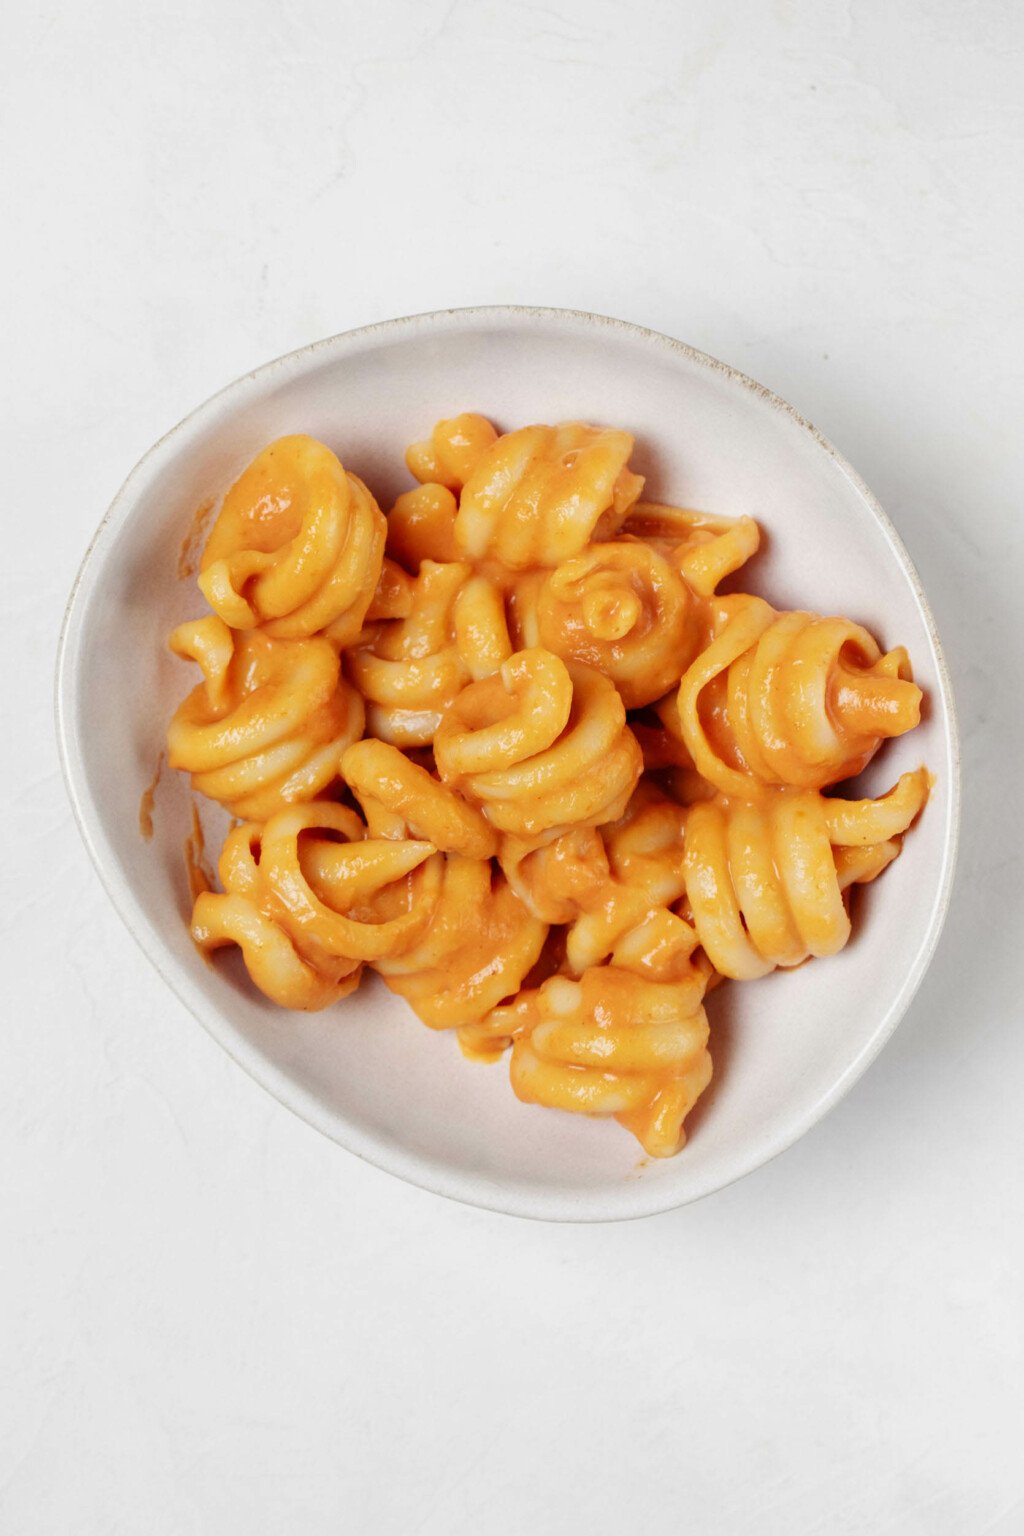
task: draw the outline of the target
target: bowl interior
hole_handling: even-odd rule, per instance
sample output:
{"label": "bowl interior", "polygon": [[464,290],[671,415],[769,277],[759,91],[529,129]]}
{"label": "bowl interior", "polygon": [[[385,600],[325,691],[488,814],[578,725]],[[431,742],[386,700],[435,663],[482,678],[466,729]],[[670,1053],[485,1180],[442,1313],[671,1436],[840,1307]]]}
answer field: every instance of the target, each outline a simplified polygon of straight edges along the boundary
{"label": "bowl interior", "polygon": [[[84,566],[66,623],[58,695],[60,732],[72,797],[100,872],[127,923],[170,984],[225,1047],[273,1093],[349,1149],[392,1171],[445,1194],[516,1213],[565,1218],[623,1217],[674,1206],[727,1183],[795,1140],[852,1083],[895,1025],[918,982],[934,944],[948,892],[956,819],[956,755],[948,689],[928,611],[907,558],[856,477],[794,414],[761,389],[686,347],[621,324],[556,312],[493,310],[446,313],[376,327],[306,348],[232,385],[162,440],[140,464],[113,505]],[[689,1144],[675,1160],[650,1161],[617,1125],[522,1106],[511,1094],[505,1067],[467,1064],[449,1036],[435,1036],[375,980],[333,1010],[310,1016],[284,1014],[255,995],[237,962],[202,963],[185,931],[189,901],[182,849],[190,826],[190,796],[182,776],[164,773],[156,791],[153,838],[139,834],[139,800],[157,765],[167,719],[195,676],[165,650],[170,627],[204,608],[193,580],[178,575],[181,548],[198,509],[209,506],[264,443],[281,433],[307,431],[329,443],[386,505],[409,484],[402,451],[439,417],[478,409],[503,426],[576,417],[625,426],[638,438],[636,460],[654,497],[760,520],[767,539],[742,582],[781,605],[841,613],[864,623],[884,645],[906,644],[929,704],[920,730],[884,749],[863,780],[875,791],[924,760],[937,777],[933,798],[895,865],[856,898],[855,939],[837,958],[716,992],[709,1002],[716,1080],[691,1118]]]}

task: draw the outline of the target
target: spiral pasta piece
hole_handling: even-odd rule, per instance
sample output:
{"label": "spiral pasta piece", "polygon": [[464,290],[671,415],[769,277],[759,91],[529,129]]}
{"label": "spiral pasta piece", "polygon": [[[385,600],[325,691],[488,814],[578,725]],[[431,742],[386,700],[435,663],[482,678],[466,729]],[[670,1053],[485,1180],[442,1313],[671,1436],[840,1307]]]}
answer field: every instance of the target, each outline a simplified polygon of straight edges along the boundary
{"label": "spiral pasta piece", "polygon": [[361,804],[371,834],[385,837],[398,836],[424,838],[443,852],[457,853],[472,859],[488,859],[497,852],[497,835],[478,810],[465,802],[426,770],[390,744],[368,738],[349,747],[341,761],[341,773]]}
{"label": "spiral pasta piece", "polygon": [[441,892],[423,937],[403,954],[374,962],[390,989],[405,998],[424,1023],[435,1029],[475,1027],[497,1005],[517,992],[539,956],[549,929],[528,911],[502,876],[495,874],[490,862],[451,854],[445,860]]}
{"label": "spiral pasta piece", "polygon": [[627,432],[592,427],[578,421],[554,426],[529,426],[498,438],[476,464],[463,487],[454,528],[459,547],[472,561],[496,560],[512,571],[558,564],[580,553],[591,538],[613,533],[642,489],[643,480],[626,468],[634,440]]}
{"label": "spiral pasta piece", "polygon": [[779,789],[755,802],[719,798],[691,807],[687,817],[684,867],[687,900],[701,945],[718,972],[734,979],[752,979],[776,968],[798,965],[808,957],[836,954],[847,943],[852,929],[843,891],[851,884],[869,882],[897,855],[900,837],[923,807],[930,787],[927,772],[922,769],[903,775],[895,787],[877,800],[848,801],[828,798],[816,792]]}
{"label": "spiral pasta piece", "polygon": [[427,928],[440,893],[443,861],[432,844],[424,840],[350,837],[351,811],[330,802],[315,802],[278,812],[263,828],[261,839],[260,877],[272,910],[304,946],[328,955],[378,963],[407,949]]}
{"label": "spiral pasta piece", "polygon": [[193,787],[242,819],[264,820],[288,804],[310,800],[338,776],[341,753],[362,734],[364,719],[362,700],[339,675],[339,656],[325,639],[285,640],[269,638],[263,631],[233,632],[216,614],[175,628],[168,642],[173,654],[198,662],[205,678],[180,705],[167,728],[168,764],[191,774]]}
{"label": "spiral pasta piece", "polygon": [[453,492],[460,491],[481,459],[497,440],[497,431],[486,418],[476,413],[463,413],[453,418],[441,420],[435,425],[429,438],[410,446],[405,455],[407,466],[416,479],[425,483],[433,482]]}
{"label": "spiral pasta piece", "polygon": [[380,575],[365,618],[369,624],[391,619],[406,618],[412,610],[415,592],[415,581],[395,560],[385,556],[382,565]]}
{"label": "spiral pasta piece", "polygon": [[488,675],[512,653],[502,603],[487,579],[475,576],[466,562],[444,563],[424,559],[412,589],[410,610],[403,618],[365,630],[360,643],[346,653],[346,673],[367,702],[368,733],[402,748],[431,744],[442,713],[471,679]]}
{"label": "spiral pasta piece", "polygon": [[231,945],[240,947],[247,972],[258,990],[280,1007],[300,1011],[319,1011],[348,995],[360,984],[361,964],[342,961],[327,970],[309,963],[301,956],[287,931],[264,914],[253,901],[231,894],[204,892],[197,898],[189,930],[196,945],[205,955]]}
{"label": "spiral pasta piece", "polygon": [[553,924],[568,924],[580,913],[589,893],[603,886],[609,878],[608,860],[600,833],[594,827],[574,827],[552,839],[548,834],[540,839],[507,835],[502,837],[499,850],[499,862],[512,888],[531,912],[544,921]]}
{"label": "spiral pasta piece", "polygon": [[622,533],[646,540],[672,563],[694,594],[706,599],[714,595],[720,582],[740,568],[760,547],[760,530],[755,520],[749,517],[731,518],[653,502],[636,502],[623,526]]}
{"label": "spiral pasta piece", "polygon": [[723,793],[748,798],[770,784],[818,789],[859,773],[884,739],[912,729],[920,719],[921,690],[912,682],[907,654],[901,647],[884,655],[870,633],[851,621],[799,612],[777,613],[760,598],[743,595],[719,600],[713,640],[684,674],[678,693],[679,729],[699,773]]}
{"label": "spiral pasta piece", "polygon": [[613,1116],[636,1136],[649,1156],[672,1156],[685,1142],[684,1120],[712,1078],[712,1062],[707,1048],[708,1024],[704,1009],[685,986],[641,979],[612,965],[588,970],[577,980],[558,975],[502,1011],[513,1043],[510,1070],[512,1088],[522,1101],[595,1116]]}
{"label": "spiral pasta piece", "polygon": [[596,825],[621,814],[643,767],[639,747],[626,725],[624,706],[612,683],[590,668],[566,663],[541,648],[515,653],[494,675],[467,686],[444,713],[433,741],[439,776],[480,808],[491,823],[503,832],[529,837],[576,825]]}
{"label": "spiral pasta piece", "polygon": [[[697,1006],[712,977],[711,966],[698,951],[699,939],[691,923],[671,908],[685,893],[683,830],[687,813],[650,783],[639,785],[623,817],[599,830],[577,827],[539,846],[529,840],[503,837],[500,855],[502,866],[529,909],[548,922],[568,924],[560,970],[579,976],[609,960],[614,967],[652,981],[676,983],[686,989],[687,1006]],[[473,1034],[474,1054],[497,1054],[508,1041],[502,1019],[492,1018]]]}
{"label": "spiral pasta piece", "polygon": [[655,549],[641,541],[623,539],[593,545],[548,573],[536,593],[537,642],[562,658],[587,664],[613,680],[627,708],[637,708],[659,698],[680,679],[699,649],[702,618],[690,590],[672,565]]}
{"label": "spiral pasta piece", "polygon": [[[233,945],[240,947],[246,968],[256,987],[278,1006],[304,1011],[318,1011],[352,992],[359,984],[363,964],[354,958],[304,954],[284,924],[268,912],[259,872],[260,828],[251,822],[232,829],[225,841],[218,866],[223,892],[203,891],[195,899],[190,926],[191,937],[202,953],[209,955],[221,948]],[[351,812],[353,835],[359,836],[358,820]]]}
{"label": "spiral pasta piece", "polygon": [[463,557],[455,538],[456,499],[450,490],[439,484],[425,484],[399,496],[387,518],[386,553],[414,576],[425,559],[440,563],[459,561]]}
{"label": "spiral pasta piece", "polygon": [[663,698],[630,718],[630,725],[641,747],[645,771],[653,782],[667,789],[678,805],[690,805],[700,800],[713,797],[716,791],[696,770],[680,731],[677,688]]}
{"label": "spiral pasta piece", "polygon": [[699,999],[710,984],[712,968],[699,953],[700,939],[691,923],[638,888],[612,881],[591,901],[567,930],[565,971],[578,977],[589,968],[607,962],[642,977],[692,985]]}
{"label": "spiral pasta piece", "polygon": [[199,585],[211,607],[231,627],[242,630],[260,627],[273,638],[297,639],[325,630],[339,647],[348,644],[359,631],[380,575],[386,520],[362,480],[346,472],[337,457],[323,444],[305,435],[279,438],[260,453],[228,491],[202,555]]}
{"label": "spiral pasta piece", "polygon": [[654,783],[646,781],[638,785],[622,817],[603,827],[601,833],[606,849],[610,873],[615,878],[642,890],[653,900],[667,906],[678,898],[685,886],[683,863],[686,811],[662,793]]}
{"label": "spiral pasta piece", "polygon": [[369,839],[355,813],[333,802],[315,802],[281,811],[262,828],[250,822],[229,832],[218,865],[224,893],[204,892],[196,899],[190,931],[203,952],[238,943],[251,978],[266,995],[285,1006],[309,1010],[323,1008],[358,985],[361,963],[398,954],[422,934],[429,921],[441,887],[441,862],[432,845],[425,841]]}
{"label": "spiral pasta piece", "polygon": [[649,783],[640,784],[622,819],[601,829],[608,863],[608,877],[585,891],[566,937],[566,969],[577,975],[608,960],[617,967],[655,980],[685,983],[695,989],[698,1002],[710,980],[710,968],[698,952],[699,939],[693,925],[672,908],[686,891],[684,864],[686,811]]}

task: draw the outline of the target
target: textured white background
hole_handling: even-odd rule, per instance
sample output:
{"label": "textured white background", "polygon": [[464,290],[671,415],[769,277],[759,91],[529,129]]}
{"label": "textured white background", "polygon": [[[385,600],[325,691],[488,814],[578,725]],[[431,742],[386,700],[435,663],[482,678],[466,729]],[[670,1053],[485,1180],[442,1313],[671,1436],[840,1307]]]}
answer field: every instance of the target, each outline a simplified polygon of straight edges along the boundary
{"label": "textured white background", "polygon": [[[322,3],[293,0],[94,1],[90,6],[11,5],[4,18],[2,327],[3,991],[0,1069],[0,1530],[3,1536],[554,1533],[1014,1536],[1024,1530],[1022,1291],[1024,1220],[1019,816],[1005,795],[1020,758],[1021,300],[1024,30],[1016,0],[813,0]],[[87,539],[124,475],[153,439],[226,380],[305,341],[393,314],[493,300],[588,307],[658,327],[736,364],[792,400],[850,457],[889,510],[918,562],[946,641],[961,713],[967,798],[958,888],[941,951],[901,1031],[848,1101],[782,1160],[704,1204],[638,1224],[576,1229],[526,1224],[451,1206],[359,1165],[261,1094],[185,1014],[123,933],[87,862],[66,806],[51,735],[50,678],[60,612]]]}

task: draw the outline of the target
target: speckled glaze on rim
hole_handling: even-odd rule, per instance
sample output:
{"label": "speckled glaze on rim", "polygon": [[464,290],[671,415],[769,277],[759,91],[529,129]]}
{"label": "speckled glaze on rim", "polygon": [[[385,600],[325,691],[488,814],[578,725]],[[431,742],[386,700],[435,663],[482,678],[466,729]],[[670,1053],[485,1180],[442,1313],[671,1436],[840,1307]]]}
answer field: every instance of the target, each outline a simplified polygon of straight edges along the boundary
{"label": "speckled glaze on rim", "polygon": [[[622,321],[577,311],[510,306],[486,306],[435,312],[382,322],[320,341],[265,364],[218,392],[158,441],[138,463],[114,499],[88,549],[69,598],[58,649],[55,706],[61,762],[75,816],[101,880],[130,932],[173,991],[241,1067],[281,1102],[350,1151],[381,1168],[432,1192],[507,1214],[554,1220],[612,1220],[643,1216],[670,1209],[709,1194],[769,1161],[796,1141],[848,1092],[891,1036],[917,990],[938,941],[952,890],[959,819],[960,765],[952,691],[939,637],[916,570],[890,521],[856,472],[814,427],[777,396],[733,368],[664,335]],[[796,1114],[781,1117],[746,1156],[692,1178],[617,1181],[581,1191],[532,1186],[457,1167],[342,1119],[308,1086],[288,1075],[233,1025],[174,954],[144,908],[101,815],[87,771],[81,713],[83,631],[90,618],[90,601],[113,555],[119,536],[163,469],[193,440],[275,389],[329,364],[338,365],[403,340],[461,338],[498,329],[557,342],[606,332],[632,344],[640,363],[645,357],[718,376],[730,390],[752,396],[799,428],[842,476],[882,534],[892,559],[911,591],[931,645],[934,662],[933,696],[941,707],[945,761],[934,766],[949,788],[936,883],[927,893],[928,925],[901,982],[879,1012],[874,1028],[826,1088]]]}

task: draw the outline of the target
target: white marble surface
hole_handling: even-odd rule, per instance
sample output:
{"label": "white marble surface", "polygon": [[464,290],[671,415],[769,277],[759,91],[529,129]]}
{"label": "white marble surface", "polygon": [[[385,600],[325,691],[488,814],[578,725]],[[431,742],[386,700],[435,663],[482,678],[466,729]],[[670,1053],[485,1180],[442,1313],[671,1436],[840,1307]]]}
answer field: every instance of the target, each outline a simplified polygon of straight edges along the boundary
{"label": "white marble surface", "polygon": [[[1022,22],[1013,0],[783,0],[737,3],[328,3],[186,0],[172,8],[100,1],[88,7],[15,6],[5,15],[3,321],[3,903],[5,1005],[0,1093],[0,1531],[16,1536],[508,1533],[1009,1536],[1024,1530],[1022,1311],[1024,1236],[1019,828],[1005,801],[1021,758],[1021,308]],[[639,1224],[580,1229],[525,1224],[449,1205],[361,1166],[263,1096],[186,1016],[122,931],[86,860],[63,795],[52,736],[49,683],[60,612],[88,536],[131,463],[193,404],[251,365],[314,338],[392,314],[492,300],[561,304],[621,315],[675,334],[753,373],[809,415],[858,466],[902,531],[933,599],[959,695],[967,794],[959,882],[942,949],[907,1020],[865,1080],[819,1128],[771,1167],[700,1205]]]}

